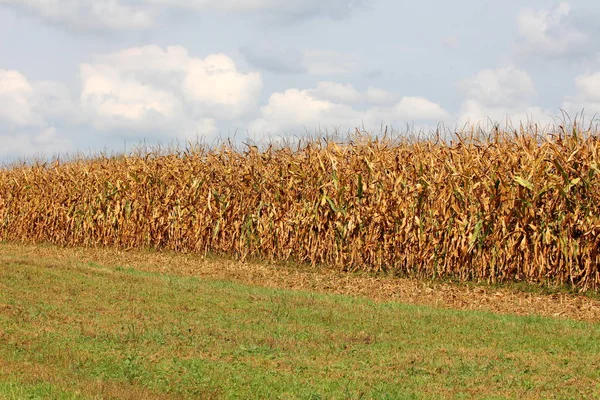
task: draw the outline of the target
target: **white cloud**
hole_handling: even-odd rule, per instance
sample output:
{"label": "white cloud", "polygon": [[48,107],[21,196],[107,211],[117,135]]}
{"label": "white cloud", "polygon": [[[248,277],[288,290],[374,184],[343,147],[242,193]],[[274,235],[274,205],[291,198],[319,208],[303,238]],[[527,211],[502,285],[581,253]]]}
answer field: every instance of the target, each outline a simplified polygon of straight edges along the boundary
{"label": "white cloud", "polygon": [[268,13],[278,15],[288,19],[312,17],[318,15],[337,19],[346,17],[357,8],[362,8],[369,4],[370,0],[252,0],[248,1],[234,0],[222,0],[218,1],[210,0],[147,0],[148,3],[171,7],[175,7],[200,11],[216,11],[230,13]]}
{"label": "white cloud", "polygon": [[584,98],[589,101],[596,102],[600,102],[600,72],[596,72],[592,73],[586,73],[578,76],[575,80],[576,87]]}
{"label": "white cloud", "polygon": [[289,89],[282,93],[277,92],[272,94],[267,105],[261,108],[261,117],[250,125],[250,130],[261,134],[267,132],[278,134],[282,134],[286,131],[302,131],[304,126],[308,129],[314,129],[319,126],[326,128],[343,124],[358,126],[360,119],[357,112],[348,105],[336,103],[326,100],[320,100],[313,97],[308,90]]}
{"label": "white cloud", "polygon": [[42,125],[45,123],[43,117],[34,111],[34,99],[36,95],[33,87],[23,75],[17,71],[9,70],[0,70],[0,120],[12,126],[21,126]]}
{"label": "white cloud", "polygon": [[428,129],[440,122],[445,122],[452,118],[450,114],[438,104],[422,97],[404,96],[397,102],[390,106],[374,106],[369,108],[362,114],[364,125],[370,129],[378,127],[382,124],[396,126],[403,125],[409,123],[416,129]]}
{"label": "white cloud", "polygon": [[461,107],[461,113],[458,122],[461,125],[466,123],[471,124],[486,123],[490,120],[495,123],[500,122],[509,122],[513,123],[524,122],[534,122],[544,125],[551,122],[551,115],[549,111],[536,106],[512,107],[510,105],[490,107],[469,99],[464,101]]}
{"label": "white cloud", "polygon": [[395,102],[396,96],[383,89],[377,88],[371,86],[366,90],[365,95],[366,101],[371,104],[378,105],[389,105]]}
{"label": "white cloud", "polygon": [[527,103],[535,93],[533,81],[527,72],[512,66],[496,69],[485,69],[480,71],[474,76],[460,83],[461,88],[465,91],[467,97],[484,105],[492,107],[496,106],[517,105]]}
{"label": "white cloud", "polygon": [[118,0],[104,0],[100,1],[92,0],[0,0],[0,5],[4,4],[16,7],[49,22],[64,25],[70,28],[90,30],[100,29],[131,30],[149,28],[153,23],[152,11],[146,7],[129,6]]}
{"label": "white cloud", "polygon": [[[306,129],[312,131],[319,128],[341,127],[342,131],[364,126],[368,129],[378,128],[381,123],[393,125],[416,121],[425,122],[430,121],[435,123],[450,117],[449,113],[437,104],[420,97],[402,97],[396,104],[386,107],[372,107],[365,110],[357,110],[345,102],[342,95],[333,100],[333,96],[326,97],[316,95],[321,91],[317,89],[309,89],[301,90],[295,88],[272,94],[267,105],[261,108],[261,116],[251,124],[250,131],[259,134],[269,133],[280,134],[294,132],[302,132]],[[326,87],[349,89],[344,85],[327,82]]]}
{"label": "white cloud", "polygon": [[50,82],[31,82],[20,72],[12,70],[0,70],[0,156],[17,158],[24,156],[45,153],[52,153],[70,150],[72,146],[69,140],[59,136],[53,122],[57,118],[65,118],[65,110],[71,105],[68,91],[64,86]]}
{"label": "white cloud", "polygon": [[248,1],[230,0],[213,1],[209,0],[38,0],[0,0],[0,4],[8,5],[52,23],[60,24],[72,29],[85,30],[107,29],[112,30],[130,30],[147,29],[153,27],[159,17],[172,10],[183,10],[189,12],[256,13],[260,15],[269,15],[271,19],[286,21],[322,16],[335,19],[345,18],[356,9],[367,5],[371,0],[254,0]]}
{"label": "white cloud", "polygon": [[327,100],[343,103],[350,103],[358,101],[361,95],[350,83],[344,84],[328,81],[320,81],[315,89],[310,89],[309,94],[316,99]]}
{"label": "white cloud", "polygon": [[36,133],[21,132],[17,133],[0,133],[0,158],[17,160],[23,157],[38,156],[49,156],[66,153],[74,150],[74,146],[67,138],[57,135],[56,129],[52,127],[48,127]]}
{"label": "white cloud", "polygon": [[422,97],[413,97],[407,96],[401,98],[401,100],[394,106],[392,115],[397,119],[406,120],[441,120],[450,116],[447,112],[441,106]]}
{"label": "white cloud", "polygon": [[176,108],[181,107],[177,98],[168,92],[156,89],[149,85],[142,84],[133,77],[123,77],[118,68],[110,65],[102,64],[97,65],[83,64],[79,67],[82,82],[81,101],[83,108],[96,114],[95,123],[97,128],[102,129],[118,120],[141,121],[154,115],[168,119],[173,118]]}
{"label": "white cloud", "polygon": [[550,119],[549,112],[531,104],[536,94],[533,81],[527,72],[512,66],[502,68],[482,70],[472,77],[461,82],[460,86],[467,96],[462,104],[458,120],[459,124],[469,123],[474,124],[488,121],[499,122],[509,120],[513,122],[519,122],[534,121],[546,124]]}
{"label": "white cloud", "polygon": [[203,59],[191,59],[187,71],[187,75],[183,82],[184,93],[189,100],[198,103],[204,108],[208,108],[211,114],[221,118],[242,116],[254,108],[258,96],[262,88],[262,79],[259,73],[253,72],[245,74],[238,72],[233,60],[222,54],[213,54]]}
{"label": "white cloud", "polygon": [[51,122],[58,119],[64,119],[71,113],[76,111],[70,92],[67,87],[59,83],[47,81],[40,81],[30,82],[24,75],[17,71],[0,69],[0,123],[10,127],[35,127],[46,126]]}
{"label": "white cloud", "polygon": [[216,134],[218,120],[233,122],[258,111],[257,100],[263,87],[260,73],[239,73],[233,60],[223,54],[212,54],[202,59],[190,56],[185,48],[177,46],[163,49],[156,45],[127,49],[113,53],[96,55],[91,62],[80,64],[81,89],[78,100],[74,101],[68,88],[58,83],[45,81],[32,82],[17,71],[0,70],[0,132],[6,144],[5,149],[35,146],[41,149],[66,148],[67,141],[59,133],[59,127],[69,124],[80,128],[113,135],[162,140],[191,140]]}
{"label": "white cloud", "polygon": [[562,57],[586,52],[589,47],[590,39],[587,34],[580,30],[570,18],[571,8],[567,2],[561,2],[552,9],[535,10],[531,8],[525,8],[520,11],[517,17],[517,26],[519,34],[518,50],[523,53],[533,54],[545,57]]}
{"label": "white cloud", "polygon": [[94,63],[82,64],[80,68],[82,85],[81,100],[83,108],[97,129],[106,131],[125,130],[136,136],[145,131],[160,132],[164,134],[182,133],[185,137],[214,133],[217,119],[229,120],[242,117],[256,108],[256,101],[262,88],[262,80],[260,74],[253,72],[244,74],[238,71],[233,60],[223,54],[212,54],[203,59],[190,56],[185,48],[178,46],[168,47],[165,51],[156,45],[128,49],[114,53],[96,56]]}
{"label": "white cloud", "polygon": [[592,115],[600,113],[600,71],[596,72],[587,72],[580,75],[575,78],[575,86],[577,90],[575,95],[566,97],[563,103],[563,108],[568,114],[572,116],[585,110],[586,115]]}

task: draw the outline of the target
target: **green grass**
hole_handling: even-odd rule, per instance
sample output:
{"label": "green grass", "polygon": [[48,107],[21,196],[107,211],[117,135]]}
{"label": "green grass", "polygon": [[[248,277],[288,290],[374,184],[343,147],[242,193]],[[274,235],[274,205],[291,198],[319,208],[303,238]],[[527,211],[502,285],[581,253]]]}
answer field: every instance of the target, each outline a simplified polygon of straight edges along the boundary
{"label": "green grass", "polygon": [[523,317],[376,302],[362,298],[268,289],[227,282],[142,272],[127,267],[109,268],[98,264],[26,259],[0,262],[0,398],[158,398],[303,399],[504,398],[600,398],[600,324],[536,317]]}

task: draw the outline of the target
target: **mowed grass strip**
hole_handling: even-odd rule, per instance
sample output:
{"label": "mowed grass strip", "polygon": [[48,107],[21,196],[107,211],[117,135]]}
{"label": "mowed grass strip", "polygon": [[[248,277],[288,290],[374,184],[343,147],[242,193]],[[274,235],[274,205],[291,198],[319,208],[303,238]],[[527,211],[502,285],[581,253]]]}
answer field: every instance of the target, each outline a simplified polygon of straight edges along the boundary
{"label": "mowed grass strip", "polygon": [[126,267],[114,267],[64,260],[25,260],[0,263],[0,398],[23,398],[31,395],[45,398],[357,398],[597,398],[600,394],[600,324],[562,319],[505,315],[390,303],[379,303],[363,298],[256,287],[226,281],[144,272]]}
{"label": "mowed grass strip", "polygon": [[111,267],[126,266],[142,271],[191,276],[205,279],[231,281],[248,285],[332,294],[368,297],[379,302],[393,302],[468,310],[489,311],[500,314],[533,315],[567,318],[591,322],[600,322],[600,296],[595,292],[575,293],[567,287],[513,283],[490,285],[483,282],[461,282],[444,279],[425,279],[405,278],[386,273],[344,272],[329,266],[313,266],[296,263],[271,263],[260,259],[242,262],[226,257],[211,255],[203,256],[166,251],[157,251],[146,249],[121,250],[113,247],[90,248],[78,247],[63,247],[46,244],[0,243],[0,262],[26,262],[44,260],[45,264],[86,262]]}

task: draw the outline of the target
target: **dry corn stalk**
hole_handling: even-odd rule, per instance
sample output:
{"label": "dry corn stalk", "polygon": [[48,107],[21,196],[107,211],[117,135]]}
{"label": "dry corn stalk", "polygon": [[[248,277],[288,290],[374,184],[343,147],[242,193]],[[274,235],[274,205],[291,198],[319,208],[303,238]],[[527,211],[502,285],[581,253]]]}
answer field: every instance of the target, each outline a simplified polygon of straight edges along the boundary
{"label": "dry corn stalk", "polygon": [[573,285],[581,289],[598,289],[600,281],[600,180],[599,142],[594,133],[588,132],[543,136],[521,132],[495,132],[485,137],[471,131],[456,136],[452,142],[434,141],[384,140],[363,136],[346,143],[316,140],[298,148],[286,147],[237,151],[227,146],[214,149],[200,148],[168,155],[152,154],[17,167],[0,171],[0,240],[55,243],[63,245],[146,247],[179,251],[227,253],[241,258],[255,256],[276,260],[331,264],[347,270],[390,270],[417,277],[451,277],[467,280],[548,282]]}

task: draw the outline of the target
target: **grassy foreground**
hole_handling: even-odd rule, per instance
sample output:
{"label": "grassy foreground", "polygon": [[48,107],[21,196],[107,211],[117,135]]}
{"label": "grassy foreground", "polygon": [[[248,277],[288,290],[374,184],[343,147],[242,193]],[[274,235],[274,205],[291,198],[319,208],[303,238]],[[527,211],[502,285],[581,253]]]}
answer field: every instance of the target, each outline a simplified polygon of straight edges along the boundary
{"label": "grassy foreground", "polygon": [[364,298],[265,288],[226,281],[146,272],[125,266],[117,267],[66,259],[33,259],[10,252],[0,243],[0,398],[150,398],[379,398],[599,398],[600,392],[600,324],[570,320],[506,315],[377,302]]}

